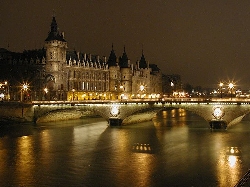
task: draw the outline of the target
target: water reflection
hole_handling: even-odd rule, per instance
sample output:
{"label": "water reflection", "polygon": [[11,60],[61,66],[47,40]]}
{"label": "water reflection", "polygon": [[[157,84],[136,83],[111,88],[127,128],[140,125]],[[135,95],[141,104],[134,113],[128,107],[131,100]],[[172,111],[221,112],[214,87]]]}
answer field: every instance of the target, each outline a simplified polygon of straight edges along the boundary
{"label": "water reflection", "polygon": [[216,167],[218,184],[220,186],[234,186],[241,177],[242,173],[242,168],[241,151],[240,147],[236,146],[227,146],[230,145],[236,145],[240,142],[234,141],[236,142],[232,141],[235,135],[230,132],[224,131],[220,131],[216,132],[213,132],[211,135],[214,147],[214,152],[217,154],[213,155],[218,158],[216,163]]}
{"label": "water reflection", "polygon": [[32,137],[30,136],[23,136],[17,139],[17,152],[15,160],[16,170],[16,178],[20,186],[25,186],[27,183],[27,179],[32,181],[33,180],[33,176],[35,164],[34,149],[32,143]]}
{"label": "water reflection", "polygon": [[143,153],[152,153],[152,149],[150,145],[151,144],[136,143],[135,142],[132,148],[133,153],[134,152]]}
{"label": "water reflection", "polygon": [[148,122],[113,128],[109,127],[103,119],[86,119],[57,123],[9,127],[0,128],[0,186],[115,186],[207,186],[234,186],[249,168],[250,164],[250,146],[248,142],[250,135],[250,122],[243,122],[225,131],[210,131],[207,122],[195,115],[183,110],[163,111],[163,112],[154,118],[153,122]]}
{"label": "water reflection", "polygon": [[217,165],[217,175],[220,187],[221,186],[234,186],[239,180],[242,176],[242,163],[240,153],[240,151],[238,147],[227,147],[226,149],[222,149],[219,155],[217,156],[219,157]]}

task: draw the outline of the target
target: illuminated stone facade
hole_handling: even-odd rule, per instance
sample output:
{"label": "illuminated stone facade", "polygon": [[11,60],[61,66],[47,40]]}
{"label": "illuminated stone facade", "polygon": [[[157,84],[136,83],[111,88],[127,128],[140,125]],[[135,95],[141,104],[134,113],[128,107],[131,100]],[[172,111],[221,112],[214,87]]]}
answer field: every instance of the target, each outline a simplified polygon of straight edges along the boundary
{"label": "illuminated stone facade", "polygon": [[[6,72],[13,72],[13,74],[2,73],[2,77],[3,81],[8,80],[12,86],[9,88],[10,100],[21,100],[21,96],[25,100],[93,100],[146,98],[154,98],[158,97],[162,94],[161,73],[157,66],[146,62],[143,52],[141,59],[136,65],[131,64],[124,47],[123,55],[117,58],[113,46],[108,60],[105,57],[101,58],[97,55],[93,55],[74,51],[68,51],[67,42],[64,37],[64,33],[59,32],[55,17],[53,17],[50,27],[50,30],[44,44],[44,48],[40,50],[27,51],[22,53],[13,53],[4,50],[0,51],[0,66],[5,68]],[[30,86],[26,90],[22,90],[21,85],[25,83]]]}

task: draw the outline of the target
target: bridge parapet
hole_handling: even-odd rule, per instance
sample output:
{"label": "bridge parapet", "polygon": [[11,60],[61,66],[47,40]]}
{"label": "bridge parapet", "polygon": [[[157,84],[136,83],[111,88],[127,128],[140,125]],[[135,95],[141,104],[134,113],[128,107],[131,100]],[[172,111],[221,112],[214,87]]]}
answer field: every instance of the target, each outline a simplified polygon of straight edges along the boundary
{"label": "bridge parapet", "polygon": [[[209,122],[218,121],[225,122],[226,125],[230,126],[240,121],[244,116],[250,112],[250,102],[245,100],[241,101],[239,100],[235,101],[227,100],[207,100],[173,99],[163,100],[139,99],[137,100],[108,100],[74,101],[34,101],[31,103],[21,103],[15,104],[15,114],[18,118],[22,118],[27,121],[31,120],[36,121],[43,121],[42,119],[54,118],[57,120],[55,116],[57,115],[59,119],[64,119],[79,118],[87,112],[101,116],[108,121],[115,124],[128,123],[134,120],[136,115],[138,120],[139,121],[148,120],[153,118],[153,117],[159,110],[163,110],[165,108],[181,108],[192,112],[202,117]],[[4,115],[7,116],[11,116],[14,110],[13,104],[7,103],[0,103],[0,117]],[[10,112],[6,112],[6,107],[10,109]],[[144,116],[140,114],[144,112]]]}

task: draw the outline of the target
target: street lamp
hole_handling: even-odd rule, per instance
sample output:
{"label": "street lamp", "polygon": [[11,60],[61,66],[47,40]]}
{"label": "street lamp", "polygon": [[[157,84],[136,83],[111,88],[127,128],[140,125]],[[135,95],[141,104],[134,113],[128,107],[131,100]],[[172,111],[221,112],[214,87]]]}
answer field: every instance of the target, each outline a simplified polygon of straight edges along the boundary
{"label": "street lamp", "polygon": [[21,88],[21,101],[25,100],[24,99],[23,96],[24,98],[24,91],[27,91],[28,89],[28,84],[24,83]]}
{"label": "street lamp", "polygon": [[232,90],[234,86],[234,84],[233,83],[229,83],[229,86],[228,84],[231,94],[231,101],[232,99]]}
{"label": "street lamp", "polygon": [[220,89],[221,99],[222,97],[222,91],[223,83],[221,82],[219,83]]}

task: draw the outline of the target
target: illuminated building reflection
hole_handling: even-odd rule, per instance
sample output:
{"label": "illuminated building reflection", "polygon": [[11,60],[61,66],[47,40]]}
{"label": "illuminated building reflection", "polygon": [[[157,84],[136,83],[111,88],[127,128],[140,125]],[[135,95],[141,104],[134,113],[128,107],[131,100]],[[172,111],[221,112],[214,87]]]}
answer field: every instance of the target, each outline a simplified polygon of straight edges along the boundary
{"label": "illuminated building reflection", "polygon": [[18,178],[20,186],[25,186],[27,181],[24,180],[28,178],[31,179],[33,175],[34,166],[35,166],[34,162],[35,162],[33,149],[34,150],[32,143],[32,137],[30,136],[23,136],[19,138],[17,144],[18,145],[17,150],[18,151],[16,161],[17,178]]}
{"label": "illuminated building reflection", "polygon": [[238,181],[241,177],[241,164],[240,151],[238,147],[227,147],[226,150],[222,150],[219,155],[219,158],[217,166],[218,166],[217,171],[218,169],[218,175],[217,173],[219,184],[220,182],[219,186],[234,186]]}
{"label": "illuminated building reflection", "polygon": [[153,153],[154,151],[152,147],[151,148],[150,144],[146,143],[134,143],[132,147],[132,151],[134,152],[143,153]]}

